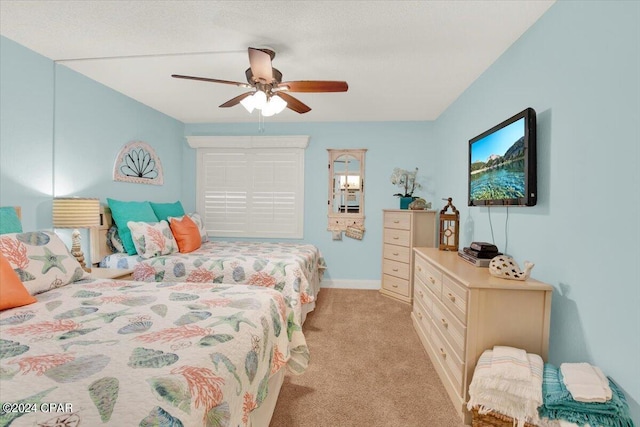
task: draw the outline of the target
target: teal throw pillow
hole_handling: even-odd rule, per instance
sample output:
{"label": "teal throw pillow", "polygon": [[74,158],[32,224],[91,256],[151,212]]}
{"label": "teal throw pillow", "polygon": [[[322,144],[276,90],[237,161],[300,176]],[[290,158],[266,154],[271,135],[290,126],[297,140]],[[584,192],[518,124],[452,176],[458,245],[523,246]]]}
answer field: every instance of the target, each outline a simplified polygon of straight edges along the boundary
{"label": "teal throw pillow", "polygon": [[17,233],[22,233],[23,229],[22,228],[21,222],[17,215],[16,211],[14,207],[0,207],[0,234]]}
{"label": "teal throw pillow", "polygon": [[155,214],[159,221],[164,220],[168,222],[168,217],[179,217],[185,215],[185,212],[182,205],[180,201],[173,203],[158,203],[150,202],[152,208]]}
{"label": "teal throw pillow", "polygon": [[143,222],[159,222],[157,217],[148,201],[140,202],[131,201],[131,202],[122,201],[106,198],[111,211],[112,217],[118,228],[118,232],[125,250],[130,255],[136,255],[137,252],[131,236],[131,232],[127,225],[128,221]]}

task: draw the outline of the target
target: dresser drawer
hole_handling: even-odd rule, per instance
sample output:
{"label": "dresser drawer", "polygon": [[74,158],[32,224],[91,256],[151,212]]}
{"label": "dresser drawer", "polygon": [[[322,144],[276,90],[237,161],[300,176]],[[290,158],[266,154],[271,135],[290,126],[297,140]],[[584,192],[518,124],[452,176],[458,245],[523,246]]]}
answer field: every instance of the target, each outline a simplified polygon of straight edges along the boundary
{"label": "dresser drawer", "polygon": [[410,276],[410,268],[409,264],[392,260],[384,259],[383,262],[383,273],[393,276],[408,280]]}
{"label": "dresser drawer", "polygon": [[409,288],[409,280],[392,276],[387,274],[383,274],[382,283],[382,287],[386,290],[400,295],[406,297],[410,297]]}
{"label": "dresser drawer", "polygon": [[410,262],[411,250],[409,247],[389,244],[384,244],[383,253],[383,258],[408,263]]}
{"label": "dresser drawer", "polygon": [[406,247],[410,246],[410,238],[411,236],[410,231],[385,228],[384,231],[384,240],[383,238],[384,243],[402,246],[406,246]]}
{"label": "dresser drawer", "polygon": [[400,229],[405,230],[411,230],[411,218],[410,214],[406,213],[398,212],[387,212],[384,216],[384,228]]}
{"label": "dresser drawer", "polygon": [[430,336],[432,344],[437,355],[437,359],[441,363],[454,386],[458,395],[463,396],[463,389],[462,387],[464,375],[464,364],[457,357],[441,334],[438,328],[434,326],[432,327]]}
{"label": "dresser drawer", "polygon": [[442,274],[425,260],[417,255],[415,261],[414,273],[435,295],[439,299],[442,294]]}
{"label": "dresser drawer", "polygon": [[465,347],[466,327],[438,300],[432,301],[431,311],[431,315],[435,324],[443,337],[460,360],[465,360]]}
{"label": "dresser drawer", "polygon": [[431,316],[431,312],[432,314],[433,301],[435,297],[432,293],[419,277],[415,276],[414,285],[414,301],[419,301],[424,307]]}
{"label": "dresser drawer", "polygon": [[467,288],[460,285],[447,276],[445,276],[442,285],[442,300],[444,304],[462,323],[466,325],[467,305]]}
{"label": "dresser drawer", "polygon": [[426,339],[430,341],[430,337],[432,332],[433,324],[431,317],[428,311],[421,302],[414,299],[413,306],[413,314],[417,320],[419,324]]}

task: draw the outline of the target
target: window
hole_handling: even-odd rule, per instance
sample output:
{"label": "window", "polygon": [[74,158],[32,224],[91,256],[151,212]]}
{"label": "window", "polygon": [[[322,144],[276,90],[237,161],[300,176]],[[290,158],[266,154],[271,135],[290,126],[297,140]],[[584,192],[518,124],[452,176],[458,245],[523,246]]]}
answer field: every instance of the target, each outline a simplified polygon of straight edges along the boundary
{"label": "window", "polygon": [[255,137],[192,136],[187,138],[190,146],[197,149],[197,169],[196,210],[202,214],[209,235],[216,237],[297,238],[303,238],[304,200],[304,150],[308,144],[308,136]]}

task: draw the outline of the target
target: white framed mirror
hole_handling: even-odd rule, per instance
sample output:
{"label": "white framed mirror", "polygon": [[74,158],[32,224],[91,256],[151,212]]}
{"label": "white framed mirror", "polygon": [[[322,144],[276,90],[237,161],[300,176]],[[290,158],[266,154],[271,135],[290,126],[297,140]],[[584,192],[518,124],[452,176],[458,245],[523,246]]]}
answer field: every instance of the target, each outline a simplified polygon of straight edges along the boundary
{"label": "white framed mirror", "polygon": [[366,149],[328,149],[329,161],[328,172],[328,231],[345,231],[348,226],[354,225],[364,227],[364,208],[365,182],[364,177]]}

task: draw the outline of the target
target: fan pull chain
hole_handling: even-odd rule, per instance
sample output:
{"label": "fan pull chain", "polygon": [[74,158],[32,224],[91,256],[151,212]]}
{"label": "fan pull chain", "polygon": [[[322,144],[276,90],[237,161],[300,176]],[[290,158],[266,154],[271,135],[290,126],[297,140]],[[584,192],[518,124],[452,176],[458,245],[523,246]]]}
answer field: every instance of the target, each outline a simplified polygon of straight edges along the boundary
{"label": "fan pull chain", "polygon": [[264,133],[265,130],[264,125],[264,117],[262,114],[261,110],[258,110],[258,132],[260,133]]}

